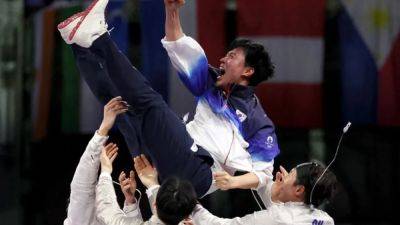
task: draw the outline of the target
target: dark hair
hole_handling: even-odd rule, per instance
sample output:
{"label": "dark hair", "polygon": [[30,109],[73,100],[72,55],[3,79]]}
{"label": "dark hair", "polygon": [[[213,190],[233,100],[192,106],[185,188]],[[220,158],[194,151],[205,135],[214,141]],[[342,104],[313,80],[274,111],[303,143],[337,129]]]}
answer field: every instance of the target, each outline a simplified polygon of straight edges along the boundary
{"label": "dark hair", "polygon": [[325,167],[313,162],[309,163],[305,163],[301,164],[296,167],[296,171],[297,175],[295,185],[303,185],[305,188],[304,202],[307,204],[310,204],[310,195],[313,187],[317,180],[320,178],[313,191],[312,201],[312,205],[318,206],[327,200],[331,200],[334,195],[336,191],[337,180],[335,174],[328,170],[325,173],[321,178],[320,177],[324,171]]}
{"label": "dark hair", "polygon": [[190,215],[194,208],[197,203],[197,196],[195,191],[193,187],[190,182],[180,179],[176,177],[170,177],[165,180],[162,184],[159,190],[156,198],[156,202],[157,214],[160,220],[169,225],[177,225],[181,221]]}
{"label": "dark hair", "polygon": [[249,82],[249,86],[255,86],[263,81],[267,80],[273,76],[274,72],[274,66],[271,61],[270,57],[268,53],[265,49],[263,45],[257,43],[253,43],[251,40],[245,39],[235,39],[231,44],[228,51],[238,48],[243,48],[245,55],[245,65],[254,68],[254,74],[250,77]]}

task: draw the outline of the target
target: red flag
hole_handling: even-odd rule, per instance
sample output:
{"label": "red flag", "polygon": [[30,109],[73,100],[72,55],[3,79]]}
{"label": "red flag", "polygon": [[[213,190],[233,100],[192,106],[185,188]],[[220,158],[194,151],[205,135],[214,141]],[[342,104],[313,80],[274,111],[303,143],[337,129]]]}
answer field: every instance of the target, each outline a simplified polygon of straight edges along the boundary
{"label": "red flag", "polygon": [[256,91],[266,111],[277,126],[294,127],[314,128],[322,126],[322,90],[321,86],[323,74],[323,43],[325,0],[312,0],[308,1],[296,0],[255,0],[251,1],[237,0],[238,12],[238,31],[240,36],[251,39],[264,45],[267,49],[276,68],[275,77],[266,83],[260,84]]}

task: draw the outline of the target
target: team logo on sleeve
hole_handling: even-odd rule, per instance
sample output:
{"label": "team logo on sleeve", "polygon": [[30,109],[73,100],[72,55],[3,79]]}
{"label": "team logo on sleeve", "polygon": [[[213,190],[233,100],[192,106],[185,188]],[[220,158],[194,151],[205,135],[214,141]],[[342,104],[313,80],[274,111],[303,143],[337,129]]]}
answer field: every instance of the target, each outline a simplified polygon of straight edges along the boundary
{"label": "team logo on sleeve", "polygon": [[268,148],[272,148],[274,144],[274,140],[272,136],[268,136],[267,139],[266,143]]}
{"label": "team logo on sleeve", "polygon": [[237,115],[240,122],[244,122],[242,121],[246,120],[247,117],[244,113],[237,109],[236,111],[236,115]]}

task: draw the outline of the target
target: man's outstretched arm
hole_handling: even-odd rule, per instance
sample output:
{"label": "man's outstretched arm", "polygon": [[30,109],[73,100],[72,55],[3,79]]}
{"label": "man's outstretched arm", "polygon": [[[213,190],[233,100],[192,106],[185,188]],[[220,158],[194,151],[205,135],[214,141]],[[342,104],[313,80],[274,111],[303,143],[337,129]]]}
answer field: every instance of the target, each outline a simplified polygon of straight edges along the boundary
{"label": "man's outstretched arm", "polygon": [[179,14],[179,8],[186,2],[183,0],[164,0],[165,8],[166,12],[165,31],[166,34],[165,39],[167,41],[175,41],[179,39],[184,36],[181,25]]}
{"label": "man's outstretched arm", "polygon": [[217,187],[222,190],[237,189],[254,189],[258,187],[259,183],[259,179],[257,175],[255,173],[251,172],[242,175],[236,176],[232,176],[227,173],[228,172],[222,171],[220,172],[215,172],[213,176],[216,182]]}
{"label": "man's outstretched arm", "polygon": [[162,43],[167,52],[172,64],[177,71],[180,78],[183,83],[191,92],[194,96],[200,96],[215,82],[209,77],[208,66],[208,62],[204,51],[197,41],[187,36],[183,33],[179,16],[179,9],[184,4],[184,0],[164,0],[166,13],[166,17],[165,28],[166,36],[162,39]]}

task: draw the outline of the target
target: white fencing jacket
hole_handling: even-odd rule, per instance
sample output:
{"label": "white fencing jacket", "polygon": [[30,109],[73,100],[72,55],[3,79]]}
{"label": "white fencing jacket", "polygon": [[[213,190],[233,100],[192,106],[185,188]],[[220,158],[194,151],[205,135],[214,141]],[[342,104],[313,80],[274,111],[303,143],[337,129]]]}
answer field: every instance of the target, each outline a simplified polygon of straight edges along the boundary
{"label": "white fencing jacket", "polygon": [[[67,218],[64,221],[64,225],[99,225],[103,224],[95,217],[95,187],[96,187],[98,171],[100,163],[100,158],[101,150],[104,144],[108,140],[108,136],[101,136],[96,132],[88,144],[83,154],[77,167],[71,183],[71,190],[67,214]],[[135,216],[135,209],[133,205],[127,206],[125,204],[123,213],[129,216]]]}

